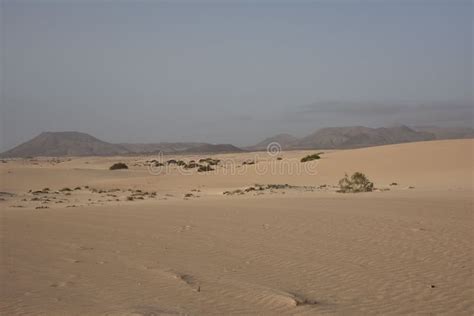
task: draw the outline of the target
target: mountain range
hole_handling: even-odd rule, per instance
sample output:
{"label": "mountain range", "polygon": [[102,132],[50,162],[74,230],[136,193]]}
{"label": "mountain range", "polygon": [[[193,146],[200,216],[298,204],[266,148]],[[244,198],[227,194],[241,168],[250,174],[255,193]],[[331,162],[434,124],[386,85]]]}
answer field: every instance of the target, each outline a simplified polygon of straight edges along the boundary
{"label": "mountain range", "polygon": [[171,143],[167,142],[157,143],[109,143],[98,139],[88,134],[77,132],[44,132],[32,139],[12,149],[0,154],[0,157],[9,158],[13,157],[58,156],[105,156],[168,153],[184,153],[188,154],[197,153],[233,153],[237,152],[265,150],[270,143],[278,143],[283,150],[302,149],[342,149],[366,147],[399,143],[445,139],[468,138],[474,138],[474,128],[455,128],[421,127],[411,128],[404,125],[393,127],[372,128],[361,126],[322,128],[311,134],[302,138],[298,138],[289,134],[279,134],[268,138],[252,146],[241,148],[228,144],[215,144],[192,142]]}

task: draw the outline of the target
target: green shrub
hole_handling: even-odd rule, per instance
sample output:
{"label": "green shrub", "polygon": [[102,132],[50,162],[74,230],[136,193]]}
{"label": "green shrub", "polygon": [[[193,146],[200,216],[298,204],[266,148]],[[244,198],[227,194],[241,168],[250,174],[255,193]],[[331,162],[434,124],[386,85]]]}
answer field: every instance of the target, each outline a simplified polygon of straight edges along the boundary
{"label": "green shrub", "polygon": [[316,153],[318,154],[309,155],[305,157],[304,156],[301,160],[302,163],[306,162],[320,159],[321,157],[320,158],[320,153]]}
{"label": "green shrub", "polygon": [[350,178],[347,174],[339,182],[339,188],[338,192],[343,193],[352,193],[365,192],[369,192],[373,191],[374,185],[363,173],[359,172],[355,172]]}
{"label": "green shrub", "polygon": [[112,165],[109,169],[111,170],[128,169],[128,166],[124,163],[119,162],[121,163],[116,163]]}

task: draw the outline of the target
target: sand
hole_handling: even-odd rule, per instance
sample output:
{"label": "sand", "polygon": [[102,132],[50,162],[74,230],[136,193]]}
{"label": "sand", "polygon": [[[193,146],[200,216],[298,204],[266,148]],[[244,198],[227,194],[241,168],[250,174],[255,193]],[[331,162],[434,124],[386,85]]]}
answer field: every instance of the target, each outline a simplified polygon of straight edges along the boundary
{"label": "sand", "polygon": [[[0,164],[1,272],[0,314],[5,315],[32,314],[63,315],[221,315],[225,314],[300,315],[336,314],[348,315],[403,314],[437,314],[470,315],[474,313],[473,242],[473,140],[448,140],[394,145],[352,150],[324,151],[323,158],[300,172],[300,158],[315,151],[280,152],[281,161],[265,153],[213,155],[223,161],[214,172],[201,173],[172,168],[154,176],[146,165],[153,157],[113,157],[47,158],[12,160]],[[376,191],[356,194],[337,193],[336,185],[341,176],[355,171],[362,171],[375,183]],[[109,171],[108,167],[119,160],[128,163],[130,170]],[[207,155],[163,157],[167,159],[197,160]],[[289,184],[246,192],[257,184]],[[256,164],[243,165],[246,160]]]}

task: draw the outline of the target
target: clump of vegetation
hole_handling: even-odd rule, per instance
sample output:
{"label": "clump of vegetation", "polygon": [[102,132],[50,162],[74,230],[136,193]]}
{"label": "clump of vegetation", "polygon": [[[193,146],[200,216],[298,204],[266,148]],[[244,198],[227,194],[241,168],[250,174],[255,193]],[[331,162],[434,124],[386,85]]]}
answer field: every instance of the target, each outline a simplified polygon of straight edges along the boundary
{"label": "clump of vegetation", "polygon": [[218,159],[214,159],[209,157],[209,158],[200,159],[199,162],[200,163],[207,163],[207,164],[212,166],[215,165],[219,165],[217,164],[221,161]]}
{"label": "clump of vegetation", "polygon": [[343,193],[350,193],[369,192],[373,191],[374,185],[363,173],[359,172],[355,172],[350,178],[347,174],[339,182],[339,188],[338,192]]}
{"label": "clump of vegetation", "polygon": [[109,169],[111,170],[128,169],[128,166],[124,163],[118,162],[120,163],[116,163],[112,165]]}
{"label": "clump of vegetation", "polygon": [[185,167],[187,169],[193,169],[199,167],[199,164],[195,163],[197,162],[192,161],[188,163]]}
{"label": "clump of vegetation", "polygon": [[167,161],[168,166],[169,165],[173,164],[177,164],[177,161],[175,159],[171,159]]}
{"label": "clump of vegetation", "polygon": [[214,171],[214,169],[209,165],[200,165],[197,171],[200,172],[205,172]]}
{"label": "clump of vegetation", "polygon": [[230,191],[226,191],[222,193],[225,195],[242,195],[245,193],[240,189],[236,189],[238,190]]}
{"label": "clump of vegetation", "polygon": [[70,188],[66,187],[64,188],[63,188],[59,191],[62,192],[68,192],[72,191]]}
{"label": "clump of vegetation", "polygon": [[301,161],[303,163],[311,161],[320,159],[321,157],[320,158],[321,153],[317,153],[315,154],[309,155],[302,158]]}
{"label": "clump of vegetation", "polygon": [[254,165],[255,163],[255,161],[251,160],[247,161],[245,161],[241,164],[246,165]]}
{"label": "clump of vegetation", "polygon": [[178,162],[177,160],[177,165],[180,166],[186,166],[187,165],[186,162],[182,161],[183,160],[179,160]]}
{"label": "clump of vegetation", "polygon": [[283,160],[283,158],[281,157],[277,157],[278,162],[279,161]]}

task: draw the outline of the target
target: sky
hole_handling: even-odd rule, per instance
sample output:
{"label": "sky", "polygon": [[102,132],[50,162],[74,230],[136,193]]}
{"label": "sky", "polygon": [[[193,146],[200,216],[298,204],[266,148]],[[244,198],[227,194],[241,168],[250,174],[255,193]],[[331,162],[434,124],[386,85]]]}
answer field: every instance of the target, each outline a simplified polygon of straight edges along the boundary
{"label": "sky", "polygon": [[471,126],[473,118],[472,76],[473,72],[473,1],[438,1],[399,0],[333,1],[180,1],[0,0],[0,150],[6,150],[45,131],[82,131],[109,142],[196,141],[250,145],[275,134],[286,133],[303,136],[327,126],[363,125],[374,127],[402,124],[416,125]]}

